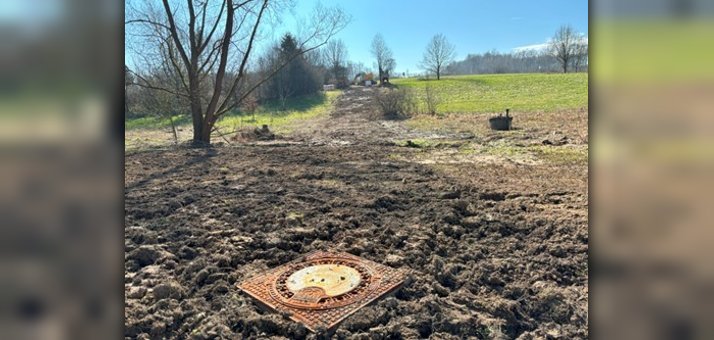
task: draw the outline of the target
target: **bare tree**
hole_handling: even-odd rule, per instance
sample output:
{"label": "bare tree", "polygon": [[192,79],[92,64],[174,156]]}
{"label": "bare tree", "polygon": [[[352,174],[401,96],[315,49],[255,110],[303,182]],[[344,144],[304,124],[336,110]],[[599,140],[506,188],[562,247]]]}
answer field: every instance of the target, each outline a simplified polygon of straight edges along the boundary
{"label": "bare tree", "polygon": [[552,54],[558,61],[562,67],[563,73],[567,73],[569,64],[571,63],[576,53],[576,46],[579,40],[579,36],[571,26],[567,25],[565,26],[561,26],[556,32],[550,43],[549,49]]}
{"label": "bare tree", "polygon": [[371,52],[376,59],[379,77],[380,84],[386,75],[387,77],[391,71],[396,67],[396,63],[393,57],[393,54],[391,50],[386,44],[382,35],[377,33],[373,39],[371,47]]}
{"label": "bare tree", "polygon": [[323,49],[323,60],[324,60],[338,85],[344,85],[346,77],[348,52],[345,44],[340,40],[332,40],[326,44]]}
{"label": "bare tree", "polygon": [[294,89],[290,86],[289,79],[289,70],[283,69],[278,72],[274,77],[277,93],[277,97],[280,103],[281,110],[285,110],[287,101],[294,93]]}
{"label": "bare tree", "polygon": [[[209,144],[214,125],[220,117],[234,108],[282,68],[277,68],[274,72],[248,83],[248,66],[250,58],[259,40],[259,27],[273,14],[281,10],[287,2],[278,0],[188,0],[181,2],[162,0],[160,8],[153,2],[145,2],[139,7],[130,2],[127,5],[127,25],[138,25],[136,30],[129,29],[130,42],[140,44],[132,50],[149,64],[158,63],[168,65],[180,80],[179,89],[173,89],[136,74],[140,85],[175,94],[188,100],[193,124],[193,141],[197,144]],[[293,58],[322,46],[348,23],[349,17],[339,9],[317,6],[307,27]],[[285,60],[282,67],[291,61]]]}
{"label": "bare tree", "polygon": [[443,34],[437,34],[429,42],[424,53],[421,63],[421,67],[437,76],[437,80],[440,80],[440,76],[446,65],[453,61],[456,55],[454,45],[449,42]]}
{"label": "bare tree", "polygon": [[583,36],[579,36],[578,40],[575,44],[574,51],[573,62],[574,70],[577,72],[581,71],[581,67],[587,64],[588,60],[588,44],[587,37]]}

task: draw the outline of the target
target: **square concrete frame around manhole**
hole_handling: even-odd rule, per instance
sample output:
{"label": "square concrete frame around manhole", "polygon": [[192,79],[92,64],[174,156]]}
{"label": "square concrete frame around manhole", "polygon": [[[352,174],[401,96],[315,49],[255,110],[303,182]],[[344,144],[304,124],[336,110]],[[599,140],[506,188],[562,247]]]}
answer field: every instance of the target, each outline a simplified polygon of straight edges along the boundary
{"label": "square concrete frame around manhole", "polygon": [[321,330],[328,331],[334,330],[341,321],[361,308],[397,289],[403,284],[406,276],[404,272],[384,265],[343,252],[323,251],[314,251],[295,260],[250,278],[239,284],[240,289],[258,301],[261,306],[290,316],[290,318],[305,325],[310,331],[317,332]]}

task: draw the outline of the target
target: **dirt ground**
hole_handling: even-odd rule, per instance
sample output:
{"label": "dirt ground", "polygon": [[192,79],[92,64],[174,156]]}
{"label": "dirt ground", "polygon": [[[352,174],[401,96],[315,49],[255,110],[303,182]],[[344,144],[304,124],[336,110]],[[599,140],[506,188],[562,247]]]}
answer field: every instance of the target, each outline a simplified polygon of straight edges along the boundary
{"label": "dirt ground", "polygon": [[[531,147],[587,151],[587,139],[570,130],[551,126],[514,133],[475,134],[413,130],[403,121],[381,120],[371,105],[371,89],[354,88],[344,92],[331,115],[296,126],[295,133],[272,140],[218,146],[206,149],[175,148],[132,152],[126,155],[125,202],[125,299],[126,338],[181,338],[312,339],[321,338],[283,316],[260,310],[249,297],[238,290],[236,284],[261,271],[282,264],[312,250],[334,248],[409,271],[410,279],[397,293],[357,312],[340,325],[332,336],[338,339],[588,338],[588,225],[587,160],[552,159],[553,153],[510,152]],[[507,143],[509,152],[489,152],[499,143]],[[429,141],[412,147],[405,146],[405,140]]]}

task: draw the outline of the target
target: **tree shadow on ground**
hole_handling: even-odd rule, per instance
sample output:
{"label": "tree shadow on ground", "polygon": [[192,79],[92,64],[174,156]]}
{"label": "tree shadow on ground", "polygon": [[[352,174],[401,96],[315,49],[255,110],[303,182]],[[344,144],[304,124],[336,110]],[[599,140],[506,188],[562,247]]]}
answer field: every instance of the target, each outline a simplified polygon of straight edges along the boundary
{"label": "tree shadow on ground", "polygon": [[[166,170],[154,173],[148,176],[143,179],[133,183],[125,185],[125,190],[131,190],[142,187],[157,179],[164,178],[170,175],[186,171],[195,165],[204,163],[211,158],[217,156],[217,150],[211,146],[202,148],[189,146],[180,146],[176,149],[198,150],[198,153],[193,155],[184,162],[180,162]],[[135,153],[138,154],[156,152],[166,152],[163,150],[157,149],[155,150],[145,151]]]}

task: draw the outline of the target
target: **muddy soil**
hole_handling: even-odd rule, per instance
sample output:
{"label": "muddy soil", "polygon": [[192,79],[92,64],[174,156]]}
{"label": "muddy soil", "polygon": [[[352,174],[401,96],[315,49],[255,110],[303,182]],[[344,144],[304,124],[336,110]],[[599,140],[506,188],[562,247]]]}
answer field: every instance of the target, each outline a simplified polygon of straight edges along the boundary
{"label": "muddy soil", "polygon": [[[587,166],[573,167],[564,172],[548,165],[465,163],[447,168],[403,160],[415,150],[393,143],[425,134],[405,128],[400,122],[376,119],[369,100],[370,89],[357,88],[345,91],[332,115],[304,124],[294,134],[266,144],[246,144],[200,149],[149,150],[126,155],[125,194],[125,295],[126,337],[145,339],[183,338],[310,339],[321,338],[283,316],[260,310],[250,298],[238,290],[237,283],[259,272],[291,260],[313,250],[334,248],[409,271],[411,279],[395,294],[358,311],[339,326],[332,337],[338,339],[586,338],[588,298]],[[558,179],[550,180],[546,174],[557,174]]]}

